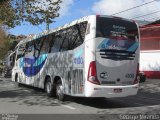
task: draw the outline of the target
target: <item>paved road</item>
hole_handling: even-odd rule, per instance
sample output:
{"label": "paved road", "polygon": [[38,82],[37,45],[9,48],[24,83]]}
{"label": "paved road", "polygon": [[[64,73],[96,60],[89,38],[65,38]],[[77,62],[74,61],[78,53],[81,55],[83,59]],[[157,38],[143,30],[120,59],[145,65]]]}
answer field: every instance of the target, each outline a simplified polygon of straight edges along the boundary
{"label": "paved road", "polygon": [[[148,80],[144,83],[142,83],[141,82],[139,91],[137,95],[123,98],[105,99],[96,99],[76,98],[68,98],[68,100],[64,102],[60,102],[56,99],[47,97],[45,93],[41,90],[28,87],[24,86],[20,87],[18,87],[16,83],[10,81],[10,79],[0,78],[0,113],[19,114],[96,114],[103,115],[118,114],[116,115],[125,114],[160,114],[160,80]],[[103,119],[104,117],[105,116],[101,116],[98,118],[93,117],[96,119]],[[114,116],[118,119],[120,117],[118,116]]]}

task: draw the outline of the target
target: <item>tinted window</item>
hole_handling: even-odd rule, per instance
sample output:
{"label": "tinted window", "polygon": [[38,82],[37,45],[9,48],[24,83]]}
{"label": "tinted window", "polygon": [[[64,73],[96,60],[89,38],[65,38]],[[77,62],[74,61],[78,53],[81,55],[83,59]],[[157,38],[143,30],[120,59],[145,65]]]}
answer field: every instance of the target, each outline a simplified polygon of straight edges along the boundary
{"label": "tinted window", "polygon": [[60,48],[60,47],[62,44],[62,37],[60,33],[61,32],[57,32],[56,34],[55,32],[55,35],[52,40],[51,52],[59,52]]}
{"label": "tinted window", "polygon": [[109,18],[103,17],[99,17],[97,18],[96,33],[96,37],[102,37],[106,38],[106,40],[104,44],[99,48],[103,49],[107,49],[122,50],[127,50],[137,42],[138,38],[138,31],[137,26],[134,22],[126,21],[119,19]]}
{"label": "tinted window", "polygon": [[49,36],[46,36],[41,38],[40,50],[40,54],[44,54],[49,52],[49,44],[50,40],[49,42]]}
{"label": "tinted window", "polygon": [[12,69],[15,63],[15,59],[16,53],[14,52],[10,57],[10,63]]}
{"label": "tinted window", "polygon": [[33,41],[29,41],[31,42],[26,43],[25,54],[28,55],[33,55],[34,51],[34,46]]}
{"label": "tinted window", "polygon": [[17,59],[22,58],[20,57],[24,57],[25,52],[25,48],[26,44],[21,44],[18,49],[17,55]]}
{"label": "tinted window", "polygon": [[136,40],[136,36],[138,39],[138,30],[136,24],[133,22],[126,21],[119,19],[109,18],[103,17],[99,17],[97,18],[96,33],[96,37],[102,37],[114,39],[121,40]]}
{"label": "tinted window", "polygon": [[34,40],[34,50],[35,48],[34,52],[34,56],[38,57],[40,54],[41,46],[43,45],[41,45],[43,41],[40,40],[42,39],[38,39]]}
{"label": "tinted window", "polygon": [[44,36],[40,38],[33,41],[34,47],[34,56],[37,57],[42,54],[45,54],[49,52],[50,51],[49,47],[50,49],[50,36]]}
{"label": "tinted window", "polygon": [[52,33],[52,41],[51,52],[56,52],[63,51],[72,50],[77,47],[81,45],[84,41],[85,35],[87,24],[87,22],[84,22],[77,24],[73,26],[67,28],[56,32],[57,33]]}

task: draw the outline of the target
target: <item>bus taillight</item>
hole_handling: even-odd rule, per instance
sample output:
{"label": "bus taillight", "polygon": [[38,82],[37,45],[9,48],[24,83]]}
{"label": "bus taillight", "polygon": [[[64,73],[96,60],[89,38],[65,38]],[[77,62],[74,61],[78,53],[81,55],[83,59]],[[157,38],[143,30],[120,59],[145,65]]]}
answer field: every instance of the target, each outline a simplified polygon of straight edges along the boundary
{"label": "bus taillight", "polygon": [[99,85],[100,83],[97,78],[96,68],[96,64],[95,61],[92,61],[89,66],[88,75],[88,81],[94,84],[95,84]]}
{"label": "bus taillight", "polygon": [[133,83],[134,84],[140,83],[139,82],[140,78],[139,77],[139,62],[137,65],[136,77]]}

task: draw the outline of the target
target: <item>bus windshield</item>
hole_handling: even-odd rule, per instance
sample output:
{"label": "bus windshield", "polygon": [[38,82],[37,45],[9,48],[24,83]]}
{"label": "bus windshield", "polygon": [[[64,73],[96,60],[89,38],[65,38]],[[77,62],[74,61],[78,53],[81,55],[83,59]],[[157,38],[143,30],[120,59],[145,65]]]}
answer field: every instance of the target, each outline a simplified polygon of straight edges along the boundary
{"label": "bus windshield", "polygon": [[137,42],[138,42],[138,30],[137,26],[134,22],[122,20],[123,19],[111,18],[101,17],[97,17],[96,28],[96,37],[102,37],[106,39],[107,41],[107,45],[105,45],[104,49],[124,50],[128,50],[131,46]]}

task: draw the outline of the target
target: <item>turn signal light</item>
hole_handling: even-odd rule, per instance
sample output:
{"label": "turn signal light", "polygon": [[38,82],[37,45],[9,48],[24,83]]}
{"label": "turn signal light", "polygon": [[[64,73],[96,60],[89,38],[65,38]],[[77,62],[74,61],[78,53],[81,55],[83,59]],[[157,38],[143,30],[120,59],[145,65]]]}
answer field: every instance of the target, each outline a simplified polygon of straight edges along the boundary
{"label": "turn signal light", "polygon": [[100,85],[100,83],[97,78],[96,65],[95,61],[92,61],[89,66],[88,75],[88,81],[94,84]]}

